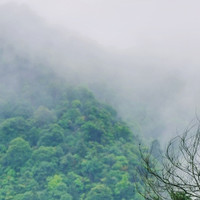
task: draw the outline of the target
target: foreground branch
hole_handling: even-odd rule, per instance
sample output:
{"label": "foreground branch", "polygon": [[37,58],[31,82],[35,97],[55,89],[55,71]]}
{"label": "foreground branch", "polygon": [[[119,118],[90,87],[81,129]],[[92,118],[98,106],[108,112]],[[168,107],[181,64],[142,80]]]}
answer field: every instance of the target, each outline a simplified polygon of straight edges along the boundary
{"label": "foreground branch", "polygon": [[[151,151],[148,152],[140,147],[140,152],[144,168],[140,172],[142,179],[144,183],[144,190],[139,190],[140,194],[148,200],[179,200],[200,199],[200,126],[198,125],[186,130],[181,136],[176,137],[170,141],[166,149],[165,153],[162,157],[161,161],[156,160],[156,158],[152,155]],[[195,134],[192,135],[193,130]]]}

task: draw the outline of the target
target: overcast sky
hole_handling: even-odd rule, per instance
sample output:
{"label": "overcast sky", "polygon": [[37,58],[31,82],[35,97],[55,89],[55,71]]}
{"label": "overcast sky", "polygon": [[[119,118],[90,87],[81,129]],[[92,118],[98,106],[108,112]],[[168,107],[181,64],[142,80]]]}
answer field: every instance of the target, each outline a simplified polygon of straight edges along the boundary
{"label": "overcast sky", "polygon": [[[199,54],[200,50],[200,0],[11,0],[0,0],[0,5],[6,3],[13,2],[17,2],[23,5],[27,5],[40,16],[49,23],[74,32],[83,36],[78,42],[83,42],[84,44],[78,55],[81,55],[83,49],[90,52],[90,46],[87,39],[93,40],[92,52],[97,48],[96,42],[108,50],[123,54],[118,60],[116,54],[112,59],[116,62],[108,65],[112,73],[118,71],[118,79],[114,80],[108,74],[108,82],[110,86],[110,79],[117,84],[112,87],[117,89],[118,101],[123,105],[128,105],[127,109],[121,108],[125,113],[133,107],[131,103],[136,101],[136,97],[138,97],[138,102],[144,101],[148,108],[155,106],[159,113],[159,116],[154,116],[153,120],[162,119],[166,127],[175,128],[177,123],[176,119],[190,121],[194,115],[195,108],[199,108],[200,96],[200,81],[199,77],[200,71],[200,58]],[[92,66],[95,72],[94,76],[96,80],[96,74],[100,75],[98,66],[102,63],[107,63],[103,53],[100,57],[102,62],[95,58],[95,65],[90,64],[91,59],[86,56],[85,61],[80,58],[74,60],[84,66],[84,70]],[[59,61],[55,66],[60,64],[60,51],[51,58]],[[34,48],[35,45],[31,38],[22,37],[23,42],[27,39]],[[107,64],[102,65],[102,69],[106,71]],[[64,66],[68,66],[65,62],[65,54],[63,60]],[[76,52],[76,49],[72,54],[68,55],[68,59]],[[15,32],[12,32],[11,37],[15,37]],[[118,62],[120,58],[124,61],[122,63]],[[5,17],[9,11],[5,11]],[[93,53],[88,53],[89,57]],[[22,47],[21,42],[17,41]],[[43,54],[48,53],[44,50]],[[57,38],[54,43],[57,44]],[[119,67],[115,68],[118,63]],[[103,76],[107,75],[105,72]],[[26,32],[27,24],[25,28]]]}
{"label": "overcast sky", "polygon": [[[26,3],[35,11],[49,22],[66,28],[72,30],[96,41],[102,45],[108,47],[116,48],[120,50],[126,50],[131,51],[140,48],[141,50],[155,48],[156,51],[186,51],[192,51],[195,53],[199,47],[200,41],[200,11],[199,13],[200,4],[200,0],[127,0],[13,0],[12,2]],[[11,1],[9,0],[0,0],[1,4]]]}

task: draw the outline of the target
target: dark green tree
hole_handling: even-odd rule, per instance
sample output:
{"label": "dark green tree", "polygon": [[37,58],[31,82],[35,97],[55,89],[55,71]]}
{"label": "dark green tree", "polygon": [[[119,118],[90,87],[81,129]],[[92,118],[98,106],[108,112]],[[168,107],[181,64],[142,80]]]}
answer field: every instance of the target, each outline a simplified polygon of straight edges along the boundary
{"label": "dark green tree", "polygon": [[97,184],[96,186],[91,189],[86,198],[86,200],[111,200],[113,199],[112,192],[110,188],[102,184]]}
{"label": "dark green tree", "polygon": [[31,149],[29,143],[23,139],[19,137],[14,139],[10,142],[10,143],[7,151],[5,156],[3,160],[4,165],[6,166],[10,166],[15,169],[17,169],[25,164],[25,163],[31,156]]}

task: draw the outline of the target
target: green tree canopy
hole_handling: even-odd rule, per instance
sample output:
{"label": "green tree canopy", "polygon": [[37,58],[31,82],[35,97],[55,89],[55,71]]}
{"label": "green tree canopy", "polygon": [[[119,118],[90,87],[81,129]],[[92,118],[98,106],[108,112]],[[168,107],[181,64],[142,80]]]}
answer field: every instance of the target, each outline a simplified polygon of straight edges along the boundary
{"label": "green tree canopy", "polygon": [[18,137],[14,139],[13,139],[10,143],[7,151],[5,155],[4,162],[4,166],[10,166],[16,169],[24,165],[27,160],[31,157],[31,151],[32,153],[29,143],[22,138]]}

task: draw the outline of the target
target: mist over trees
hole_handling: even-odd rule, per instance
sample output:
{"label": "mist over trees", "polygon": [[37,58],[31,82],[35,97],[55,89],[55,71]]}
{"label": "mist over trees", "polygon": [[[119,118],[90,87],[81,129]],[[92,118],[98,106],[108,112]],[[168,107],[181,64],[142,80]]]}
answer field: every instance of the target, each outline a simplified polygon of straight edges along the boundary
{"label": "mist over trees", "polygon": [[[187,71],[187,63],[183,63],[178,59],[168,61],[167,57],[159,57],[149,54],[141,53],[140,49],[130,56],[121,52],[107,50],[95,42],[76,33],[53,26],[32,11],[28,6],[14,3],[10,3],[0,6],[0,136],[0,200],[10,199],[23,200],[51,200],[55,199],[68,200],[108,200],[128,200],[159,199],[188,200],[192,197],[199,198],[199,170],[198,166],[199,136],[199,127],[196,135],[190,137],[187,130],[184,135],[172,140],[168,146],[164,160],[158,153],[161,149],[160,144],[163,145],[179,128],[185,127],[185,123],[192,119],[195,109],[198,115],[199,87],[197,76],[193,76],[197,71]],[[146,155],[146,149],[139,151],[138,145],[143,135],[145,137],[144,141],[150,144],[153,139],[151,153]],[[190,64],[195,70],[196,63]],[[159,163],[156,169],[154,160]],[[138,190],[144,197],[139,195]]]}
{"label": "mist over trees", "polygon": [[[9,4],[7,11],[3,6],[1,14],[12,11],[8,17],[0,20],[0,24],[5,32],[0,34],[0,61],[0,140],[0,199],[35,200],[51,200],[59,199],[63,200],[118,199],[141,199],[134,187],[135,182],[141,183],[136,169],[140,167],[137,144],[139,140],[131,131],[113,108],[97,100],[92,92],[86,88],[78,86],[80,82],[81,73],[76,75],[70,62],[63,62],[58,53],[65,50],[65,54],[71,52],[70,59],[80,62],[74,57],[79,55],[70,51],[72,45],[79,46],[75,48],[75,52],[81,52],[81,40],[75,44],[68,45],[63,49],[63,44],[53,40],[53,34],[39,22],[38,26],[34,25],[38,20],[28,11]],[[67,66],[64,77],[60,76],[63,65]],[[9,26],[9,22],[17,19],[18,23]],[[25,23],[24,29],[19,29],[19,23],[22,27],[22,22]],[[32,23],[26,28],[26,20]],[[50,34],[45,34],[47,29]],[[66,41],[73,43],[71,39]],[[40,34],[45,30],[44,35]],[[59,73],[54,72],[60,69]],[[59,58],[61,68],[59,68]],[[27,28],[27,32],[23,30]]]}
{"label": "mist over trees", "polygon": [[[184,126],[194,115],[195,109],[198,110],[197,103],[199,99],[196,79],[192,82],[187,80],[188,72],[179,67],[175,67],[176,61],[167,63],[167,59],[161,60],[151,59],[152,55],[140,55],[136,52],[132,57],[115,52],[114,54],[104,49],[99,45],[93,41],[85,38],[68,30],[57,29],[47,23],[24,5],[10,3],[0,7],[1,12],[0,25],[2,30],[0,33],[2,62],[9,66],[16,62],[18,58],[25,63],[28,61],[30,65],[38,67],[42,64],[50,67],[58,74],[62,76],[71,84],[77,85],[80,84],[89,87],[94,93],[98,99],[115,107],[119,113],[129,124],[135,132],[152,137],[156,137],[165,142],[177,129],[181,130]],[[13,73],[13,82],[16,80]],[[190,92],[189,88],[193,88]]]}
{"label": "mist over trees", "polygon": [[136,169],[140,167],[137,144],[139,140],[131,131],[127,125],[123,122],[112,107],[99,102],[89,90],[85,88],[72,86],[66,81],[56,74],[52,69],[45,65],[35,65],[28,60],[24,61],[22,57],[16,56],[11,64],[6,63],[0,64],[0,72],[1,76],[0,83],[0,91],[1,95],[0,102],[0,136],[1,140],[0,145],[0,200],[11,199],[24,200],[28,199],[41,200],[51,200],[60,199],[65,200],[116,199],[141,199],[134,187],[134,183],[142,184],[138,175]]}

